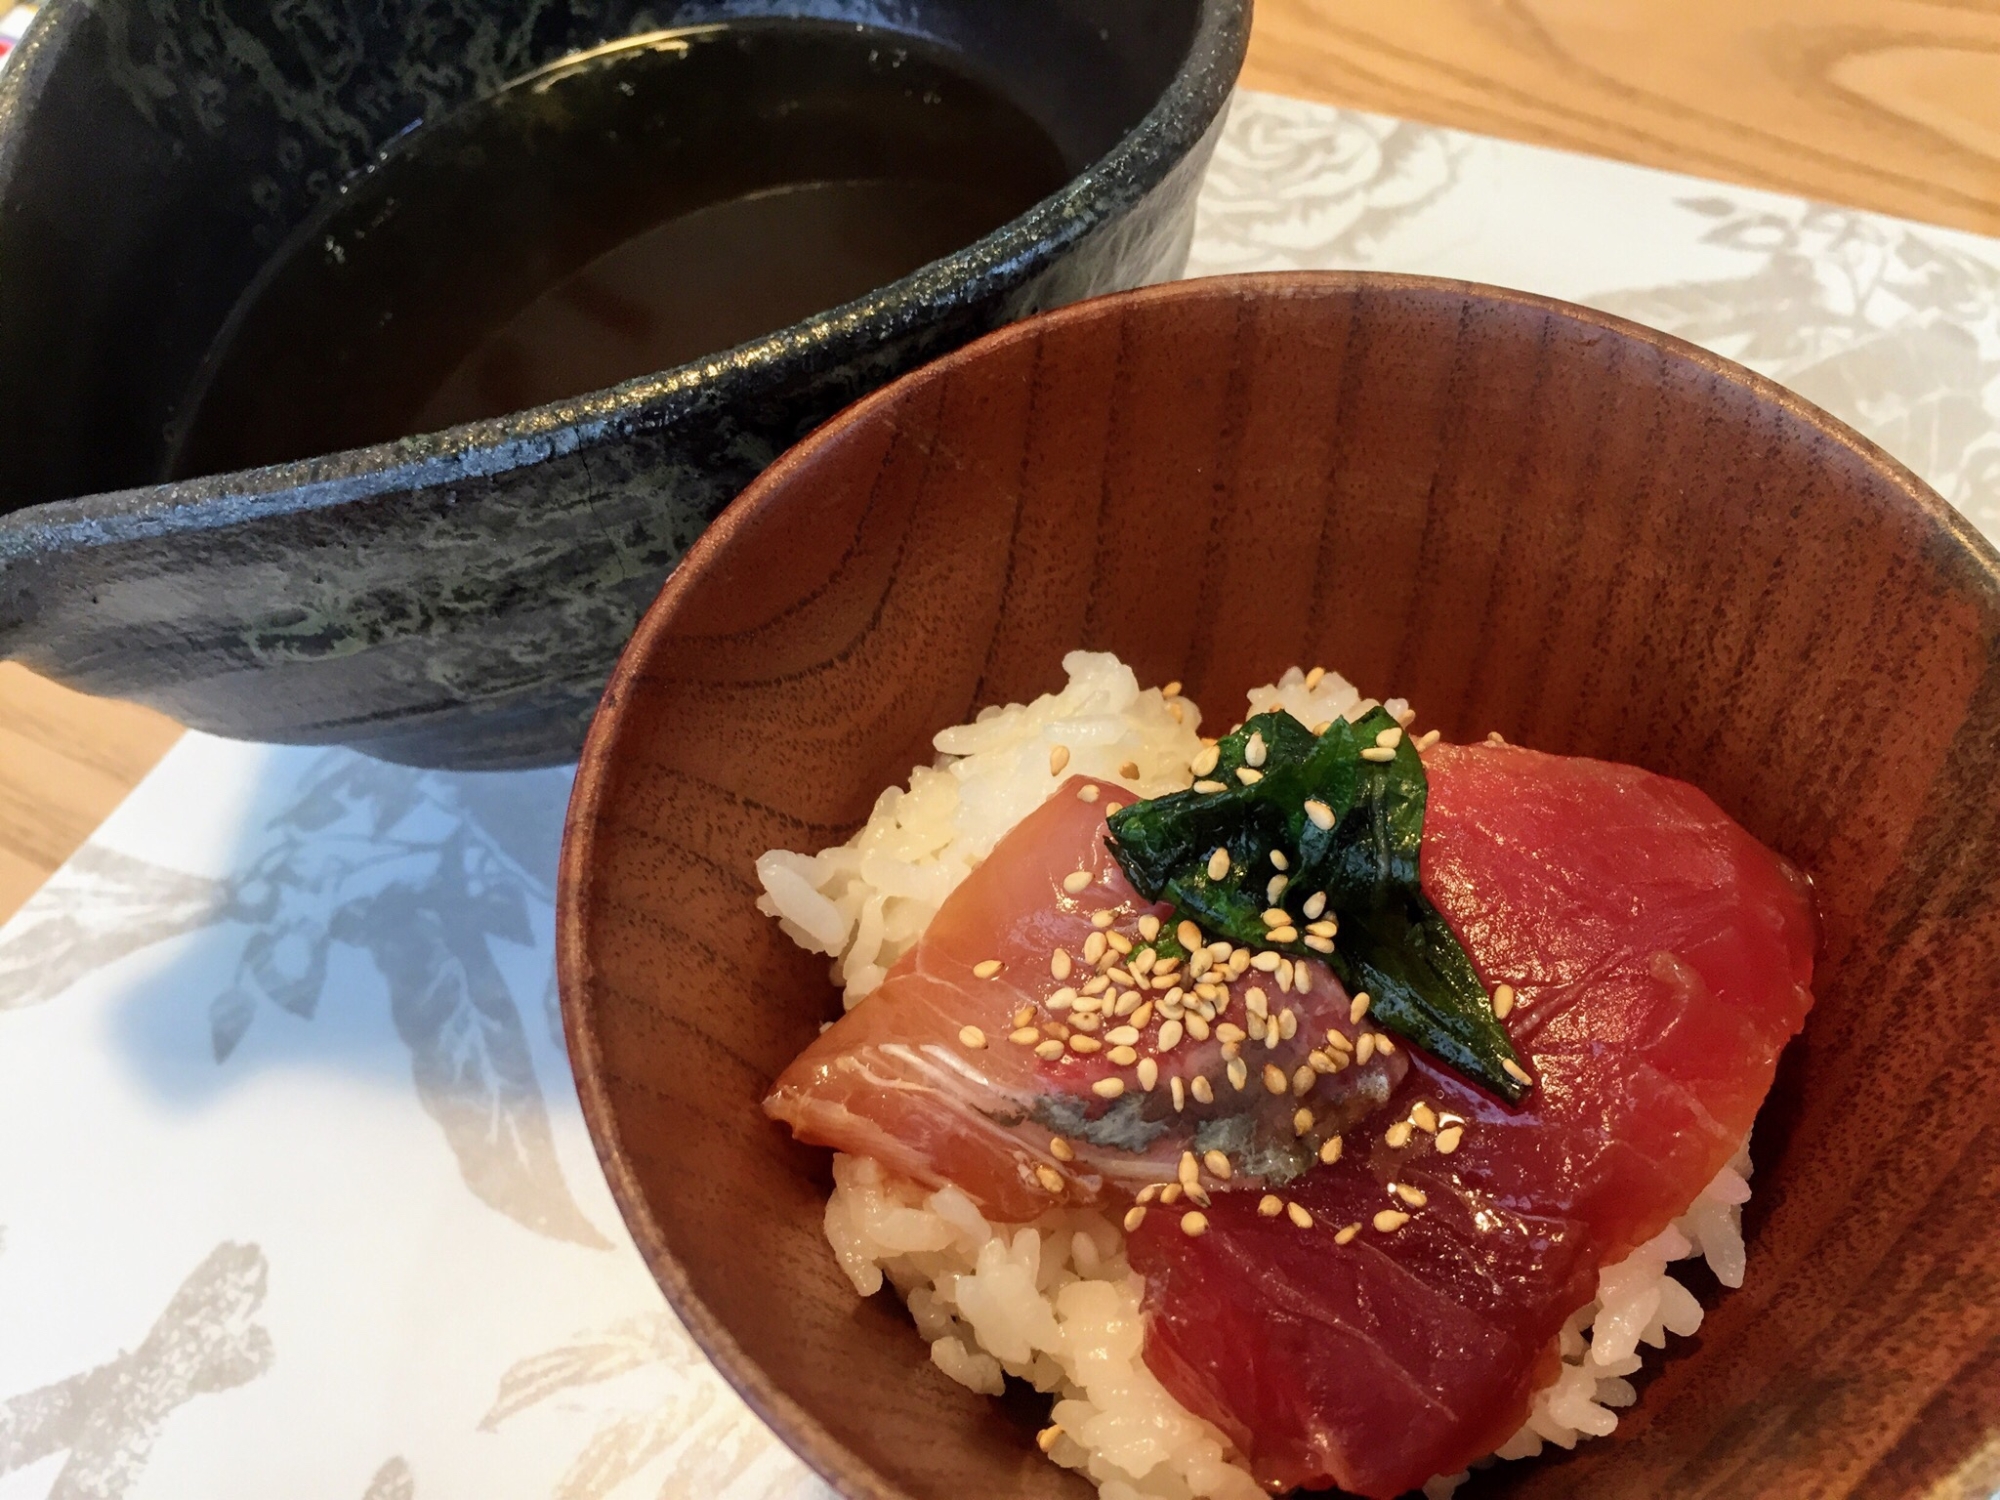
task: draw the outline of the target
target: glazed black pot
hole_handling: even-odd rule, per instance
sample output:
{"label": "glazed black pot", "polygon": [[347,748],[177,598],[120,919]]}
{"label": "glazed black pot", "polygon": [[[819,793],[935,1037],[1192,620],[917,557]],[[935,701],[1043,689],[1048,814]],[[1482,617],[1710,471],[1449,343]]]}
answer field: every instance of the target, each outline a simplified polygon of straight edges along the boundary
{"label": "glazed black pot", "polygon": [[[618,651],[670,569],[711,517],[782,449],[868,390],[1005,322],[1042,308],[1179,274],[1192,233],[1194,198],[1246,45],[1250,0],[517,0],[313,0],[284,8],[232,0],[55,0],[0,77],[0,654],[85,691],[134,699],[215,734],[294,743],[340,743],[413,765],[496,769],[572,759]],[[864,20],[956,49],[1035,117],[1077,172],[1065,188],[983,240],[852,304],[721,355],[593,394],[425,436],[219,477],[164,483],[168,433],[218,327],[279,242],[399,131],[570,53],[639,32],[765,14]]]}

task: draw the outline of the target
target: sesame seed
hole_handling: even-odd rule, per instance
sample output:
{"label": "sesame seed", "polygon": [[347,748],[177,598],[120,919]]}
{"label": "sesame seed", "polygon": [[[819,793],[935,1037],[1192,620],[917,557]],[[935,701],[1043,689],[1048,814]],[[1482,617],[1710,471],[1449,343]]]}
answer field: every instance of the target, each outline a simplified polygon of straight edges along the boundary
{"label": "sesame seed", "polygon": [[1076,794],[1078,800],[1087,804],[1095,803],[1098,799],[1100,794],[1099,788],[1093,783],[1085,785],[1079,788]]}
{"label": "sesame seed", "polygon": [[1002,962],[997,959],[988,959],[975,964],[972,971],[975,977],[983,979],[991,979],[1001,972]]}
{"label": "sesame seed", "polygon": [[1052,748],[1049,755],[1049,768],[1051,776],[1059,774],[1068,765],[1070,758],[1070,752],[1067,746],[1059,744]]}
{"label": "sesame seed", "polygon": [[1379,732],[1375,739],[1375,745],[1381,748],[1394,749],[1401,741],[1403,737],[1403,730],[1399,727],[1385,729]]}
{"label": "sesame seed", "polygon": [[1262,1076],[1267,1091],[1275,1095],[1288,1093],[1289,1089],[1289,1081],[1283,1070],[1274,1064],[1265,1064]]}
{"label": "sesame seed", "polygon": [[1116,815],[1125,805],[1121,802],[1114,800],[1106,804],[1105,809],[1105,816],[1108,819]]}
{"label": "sesame seed", "polygon": [[1220,751],[1218,746],[1210,745],[1198,753],[1190,763],[1190,771],[1197,777],[1205,777],[1215,769],[1219,761]]}
{"label": "sesame seed", "polygon": [[1115,1065],[1123,1067],[1133,1065],[1137,1059],[1137,1052],[1130,1044],[1118,1044],[1113,1046],[1107,1054],[1108,1059]]}
{"label": "sesame seed", "polygon": [[1413,1131],[1412,1126],[1406,1121],[1398,1121],[1391,1125],[1384,1134],[1384,1143],[1392,1149],[1403,1149],[1410,1143]]}
{"label": "sesame seed", "polygon": [[1331,728],[1334,720],[1326,720],[1313,727],[1311,733],[1316,737],[1323,737]]}
{"label": "sesame seed", "polygon": [[1125,1092],[1124,1080],[1114,1077],[1098,1080],[1092,1087],[1092,1092],[1100,1098],[1115,1099]]}
{"label": "sesame seed", "polygon": [[1286,1206],[1286,1215],[1294,1225],[1302,1229],[1307,1229],[1312,1227],[1314,1221],[1310,1211],[1295,1201]]}
{"label": "sesame seed", "polygon": [[1261,1216],[1269,1218],[1278,1216],[1283,1210],[1283,1201],[1275,1195],[1267,1194],[1260,1199],[1258,1211]]}
{"label": "sesame seed", "polygon": [[1371,1004],[1371,998],[1365,991],[1354,995],[1349,1008],[1350,1024],[1358,1024],[1367,1015]]}
{"label": "sesame seed", "polygon": [[1211,1174],[1222,1181],[1230,1180],[1233,1174],[1232,1166],[1226,1154],[1219,1150],[1211,1149],[1204,1154],[1203,1163]]}
{"label": "sesame seed", "polygon": [[1297,942],[1300,936],[1296,928],[1290,925],[1272,929],[1267,935],[1268,939],[1274,943],[1285,944]]}
{"label": "sesame seed", "polygon": [[1324,954],[1331,954],[1334,950],[1335,946],[1332,940],[1324,935],[1314,934],[1309,934],[1303,938],[1304,945],[1314,951]]}
{"label": "sesame seed", "polygon": [[1224,1022],[1217,1025],[1215,1029],[1216,1038],[1223,1043],[1240,1043],[1245,1040],[1246,1034],[1243,1029],[1230,1022]]}
{"label": "sesame seed", "polygon": [[1245,746],[1244,757],[1246,765],[1253,768],[1260,768],[1265,765],[1267,757],[1267,748],[1260,731],[1254,731]]}
{"label": "sesame seed", "polygon": [[1217,847],[1211,854],[1207,862],[1207,874],[1211,880],[1220,881],[1228,875],[1231,863],[1230,856],[1225,848]]}
{"label": "sesame seed", "polygon": [[1094,1054],[1101,1050],[1102,1044],[1097,1038],[1086,1033],[1079,1032],[1069,1038],[1068,1043],[1071,1050],[1080,1055]]}
{"label": "sesame seed", "polygon": [[1281,955],[1275,952],[1267,950],[1255,955],[1250,961],[1249,967],[1254,968],[1261,972],[1270,973],[1275,972],[1281,959]]}
{"label": "sesame seed", "polygon": [[1374,1033],[1375,1050],[1384,1055],[1390,1055],[1396,1051],[1396,1047],[1390,1036],[1385,1032]]}
{"label": "sesame seed", "polygon": [[1250,986],[1245,990],[1244,999],[1246,1010],[1255,1016],[1261,1017],[1268,1016],[1269,1012],[1267,996],[1260,986]]}
{"label": "sesame seed", "polygon": [[1325,911],[1328,897],[1324,891],[1314,893],[1305,900],[1303,911],[1309,921],[1317,921]]}
{"label": "sesame seed", "polygon": [[1157,1061],[1152,1056],[1138,1060],[1135,1075],[1142,1091],[1151,1092],[1158,1082],[1159,1070]]}
{"label": "sesame seed", "polygon": [[1235,775],[1240,783],[1245,786],[1257,785],[1262,779],[1263,773],[1249,766],[1236,768]]}
{"label": "sesame seed", "polygon": [[1025,1005],[1018,1008],[1014,1013],[1012,1018],[1014,1026],[1018,1028],[1031,1025],[1035,1017],[1034,1007]]}
{"label": "sesame seed", "polygon": [[1507,743],[1500,731],[1490,731],[1486,739],[1487,744],[1504,747]]}
{"label": "sesame seed", "polygon": [[1172,699],[1178,697],[1182,691],[1182,682],[1174,680],[1165,685],[1161,690],[1163,699]]}
{"label": "sesame seed", "polygon": [[1086,965],[1094,966],[1102,958],[1107,946],[1104,932],[1093,930],[1085,939],[1081,952]]}
{"label": "sesame seed", "polygon": [[1324,1141],[1319,1149],[1318,1157],[1321,1163],[1330,1165],[1338,1162],[1342,1154],[1344,1142],[1342,1137],[1335,1136]]}
{"label": "sesame seed", "polygon": [[1513,986],[1503,983],[1495,987],[1492,997],[1493,1012],[1497,1019],[1504,1020],[1508,1017],[1515,1005],[1516,995]]}
{"label": "sesame seed", "polygon": [[1394,711],[1393,716],[1402,728],[1407,729],[1417,716],[1415,709],[1407,704],[1402,709]]}
{"label": "sesame seed", "polygon": [[1392,762],[1395,757],[1395,750],[1377,745],[1366,748],[1359,752],[1361,759],[1375,763],[1385,763]]}
{"label": "sesame seed", "polygon": [[1182,1078],[1176,1075],[1169,1079],[1173,1107],[1177,1113],[1185,1109],[1186,1091]]}
{"label": "sesame seed", "polygon": [[1421,1101],[1412,1108],[1410,1118],[1416,1128],[1430,1134],[1434,1134],[1439,1126],[1435,1110],[1426,1102]]}
{"label": "sesame seed", "polygon": [[1354,1050],[1354,1044],[1351,1038],[1344,1032],[1335,1027],[1330,1027],[1326,1034],[1327,1045],[1338,1050],[1350,1052]]}
{"label": "sesame seed", "polygon": [[1052,1156],[1061,1162],[1068,1162],[1075,1159],[1075,1152],[1066,1139],[1060,1136],[1055,1136],[1050,1140],[1049,1151]]}
{"label": "sesame seed", "polygon": [[1137,926],[1141,936],[1148,943],[1154,942],[1157,938],[1162,925],[1158,917],[1150,913],[1146,913],[1139,918]]}
{"label": "sesame seed", "polygon": [[1123,934],[1113,931],[1106,934],[1107,944],[1121,956],[1130,954],[1134,946],[1129,938]]}
{"label": "sesame seed", "polygon": [[1092,913],[1091,922],[1093,928],[1102,929],[1108,928],[1115,922],[1117,914],[1113,909],[1105,908]]}
{"label": "sesame seed", "polygon": [[1050,1039],[1038,1044],[1035,1049],[1036,1055],[1046,1061],[1052,1061],[1063,1055],[1065,1049],[1062,1040]]}
{"label": "sesame seed", "polygon": [[1318,1073],[1307,1063],[1301,1063],[1294,1070],[1292,1076],[1292,1092],[1295,1097],[1302,1098],[1313,1089],[1317,1081]]}
{"label": "sesame seed", "polygon": [[1398,1183],[1393,1185],[1393,1191],[1403,1202],[1413,1208],[1421,1208],[1427,1204],[1427,1195],[1417,1188],[1408,1184]]}
{"label": "sesame seed", "polygon": [[1119,775],[1123,778],[1129,780],[1137,780],[1140,776],[1140,769],[1136,762],[1129,760],[1120,764]]}
{"label": "sesame seed", "polygon": [[1190,920],[1183,920],[1176,926],[1175,935],[1181,946],[1192,955],[1203,949],[1202,935],[1198,926]]}
{"label": "sesame seed", "polygon": [[1463,1134],[1462,1126],[1452,1125],[1441,1130],[1436,1139],[1436,1149],[1440,1154],[1449,1155],[1456,1151],[1461,1142]]}
{"label": "sesame seed", "polygon": [[1334,1237],[1335,1245],[1344,1246],[1350,1243],[1360,1232],[1363,1227],[1361,1223],[1357,1222],[1346,1226],[1336,1233]]}
{"label": "sesame seed", "polygon": [[1059,1194],[1063,1191],[1064,1183],[1062,1176],[1054,1169],[1044,1164],[1038,1164],[1034,1170],[1034,1174],[1039,1183],[1051,1194]]}
{"label": "sesame seed", "polygon": [[1150,1203],[1160,1192],[1161,1184],[1148,1184],[1140,1190],[1136,1197],[1136,1201],[1142,1205]]}
{"label": "sesame seed", "polygon": [[1296,1013],[1287,1006],[1279,1012],[1278,1021],[1280,1037],[1284,1040],[1290,1041],[1297,1035],[1298,1023]]}
{"label": "sesame seed", "polygon": [[1059,981],[1066,980],[1071,976],[1073,965],[1069,953],[1062,949],[1057,949],[1052,952],[1050,959],[1050,971],[1053,977]]}
{"label": "sesame seed", "polygon": [[987,1039],[983,1031],[976,1027],[968,1025],[962,1028],[958,1034],[959,1040],[965,1047],[976,1050],[987,1046]]}
{"label": "sesame seed", "polygon": [[1317,1074],[1327,1074],[1337,1071],[1337,1066],[1331,1058],[1323,1052],[1317,1050],[1307,1053],[1307,1065]]}
{"label": "sesame seed", "polygon": [[1207,1231],[1208,1221],[1205,1215],[1198,1211],[1190,1211],[1182,1216],[1180,1224],[1183,1233],[1190,1237],[1198,1237]]}
{"label": "sesame seed", "polygon": [[1123,1220],[1124,1230],[1128,1233],[1136,1232],[1143,1223],[1147,1215],[1147,1208],[1136,1205],[1128,1210]]}
{"label": "sesame seed", "polygon": [[1066,876],[1063,881],[1063,889],[1069,894],[1074,895],[1079,894],[1091,884],[1094,878],[1091,872],[1084,870],[1077,870]]}
{"label": "sesame seed", "polygon": [[1295,1112],[1293,1119],[1294,1132],[1296,1136],[1305,1136],[1313,1127],[1315,1122],[1314,1117],[1309,1109],[1301,1108]]}
{"label": "sesame seed", "polygon": [[1142,977],[1149,974],[1157,961],[1157,953],[1153,948],[1148,947],[1139,949],[1126,966],[1135,977]]}
{"label": "sesame seed", "polygon": [[1040,1039],[1040,1031],[1032,1025],[1016,1029],[1009,1034],[1009,1041],[1017,1045],[1026,1046],[1035,1046]]}
{"label": "sesame seed", "polygon": [[1135,1008],[1131,1014],[1130,1020],[1133,1027],[1142,1031],[1152,1018],[1154,1003],[1150,1000],[1144,1000]]}
{"label": "sesame seed", "polygon": [[1177,1203],[1181,1198],[1183,1191],[1182,1185],[1177,1182],[1163,1186],[1159,1194],[1159,1201],[1164,1205],[1171,1205]]}
{"label": "sesame seed", "polygon": [[1370,1061],[1374,1053],[1376,1044],[1374,1033],[1362,1033],[1356,1043],[1354,1059],[1357,1064],[1365,1064]]}
{"label": "sesame seed", "polygon": [[1200,1163],[1192,1150],[1184,1149],[1177,1163],[1177,1176],[1182,1185],[1196,1185],[1199,1179]]}
{"label": "sesame seed", "polygon": [[1509,1076],[1524,1085],[1532,1083],[1531,1076],[1516,1062],[1511,1058],[1502,1058],[1502,1066]]}
{"label": "sesame seed", "polygon": [[1434,729],[1413,740],[1414,747],[1420,751],[1429,750],[1441,737],[1441,730]]}
{"label": "sesame seed", "polygon": [[1102,1021],[1101,1016],[1094,1014],[1084,1014],[1072,1013],[1072,1024],[1077,1030],[1087,1032],[1095,1032],[1101,1027]]}
{"label": "sesame seed", "polygon": [[1226,784],[1210,779],[1202,779],[1195,782],[1192,789],[1196,792],[1207,795],[1223,792],[1227,790]]}
{"label": "sesame seed", "polygon": [[1037,1433],[1036,1442],[1039,1450],[1045,1454],[1049,1453],[1064,1434],[1064,1430],[1060,1424],[1053,1424]]}
{"label": "sesame seed", "polygon": [[1213,1091],[1209,1079],[1203,1075],[1196,1075],[1189,1084],[1189,1091],[1198,1103],[1209,1104],[1213,1103]]}
{"label": "sesame seed", "polygon": [[1207,1019],[1198,1012],[1185,1015],[1184,1022],[1187,1032],[1198,1041],[1206,1041],[1210,1035],[1210,1028]]}
{"label": "sesame seed", "polygon": [[1373,1226],[1380,1233],[1393,1233],[1408,1223],[1411,1217],[1408,1213],[1386,1208],[1373,1216]]}
{"label": "sesame seed", "polygon": [[1305,675],[1304,686],[1309,692],[1315,689],[1326,674],[1326,669],[1321,666],[1315,666]]}
{"label": "sesame seed", "polygon": [[1130,1024],[1114,1028],[1105,1033],[1104,1041],[1116,1045],[1135,1045],[1140,1039],[1140,1032]]}
{"label": "sesame seed", "polygon": [[1156,1047],[1161,1052],[1171,1052],[1182,1040],[1184,1028],[1182,1022],[1175,1020],[1168,1020],[1161,1025],[1157,1036]]}
{"label": "sesame seed", "polygon": [[1317,798],[1305,800],[1304,811],[1312,823],[1324,832],[1333,828],[1335,820],[1330,806]]}
{"label": "sesame seed", "polygon": [[1267,902],[1274,904],[1281,899],[1289,883],[1288,877],[1284,875],[1276,875],[1271,878],[1266,887],[1266,896]]}
{"label": "sesame seed", "polygon": [[1247,1086],[1247,1066],[1239,1056],[1229,1059],[1226,1070],[1229,1081],[1235,1090],[1240,1092]]}
{"label": "sesame seed", "polygon": [[1310,993],[1311,981],[1311,972],[1305,962],[1301,960],[1294,964],[1293,973],[1293,991],[1302,996]]}

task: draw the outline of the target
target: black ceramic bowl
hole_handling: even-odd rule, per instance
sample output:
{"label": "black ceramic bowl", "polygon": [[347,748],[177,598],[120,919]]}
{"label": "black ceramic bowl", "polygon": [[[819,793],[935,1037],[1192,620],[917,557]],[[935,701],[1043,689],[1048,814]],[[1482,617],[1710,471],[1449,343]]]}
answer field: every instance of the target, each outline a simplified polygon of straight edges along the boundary
{"label": "black ceramic bowl", "polygon": [[[868,390],[1009,320],[1046,307],[1179,274],[1191,238],[1194,197],[1247,41],[1250,0],[581,0],[384,0],[368,6],[253,7],[208,0],[169,11],[144,0],[55,0],[0,77],[0,653],[86,691],[140,700],[202,730],[259,740],[345,744],[410,764],[493,769],[573,758],[616,654],[669,570],[719,508],[796,438]],[[866,21],[951,49],[1035,117],[1075,172],[1066,187],[973,245],[839,309],[712,357],[577,398],[441,432],[218,477],[163,483],[176,416],[225,317],[283,239],[398,133],[554,60],[636,33],[772,14]]]}

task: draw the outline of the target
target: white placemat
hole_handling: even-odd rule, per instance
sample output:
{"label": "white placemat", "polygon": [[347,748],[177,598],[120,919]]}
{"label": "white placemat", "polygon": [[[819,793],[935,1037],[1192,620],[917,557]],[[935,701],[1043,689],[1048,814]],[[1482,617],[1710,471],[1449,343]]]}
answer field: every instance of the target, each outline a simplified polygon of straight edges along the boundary
{"label": "white placemat", "polygon": [[[243,745],[190,734],[0,938],[0,1500],[142,1497],[766,1500],[827,1494],[716,1378],[667,1310],[619,1222],[583,1128],[560,1036],[552,981],[552,884],[568,771],[481,776],[410,772],[352,755]],[[1194,272],[1345,266],[1428,272],[1521,286],[1629,314],[1746,361],[1843,415],[1926,476],[1991,535],[2000,535],[2000,244],[1954,232],[1418,125],[1244,93],[1203,196]]]}

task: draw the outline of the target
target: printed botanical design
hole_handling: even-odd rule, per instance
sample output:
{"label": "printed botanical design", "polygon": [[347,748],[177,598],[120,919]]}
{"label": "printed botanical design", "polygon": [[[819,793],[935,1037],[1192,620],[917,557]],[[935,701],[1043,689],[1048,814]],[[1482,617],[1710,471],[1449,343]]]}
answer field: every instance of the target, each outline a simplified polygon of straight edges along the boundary
{"label": "printed botanical design", "polygon": [[415,1500],[416,1493],[414,1476],[407,1462],[399,1456],[386,1461],[372,1478],[361,1500]]}
{"label": "printed botanical design", "polygon": [[268,1371],[274,1358],[270,1336],[253,1319],[265,1296],[267,1269],[264,1253],[255,1246],[223,1242],[187,1277],[138,1346],[88,1371],[13,1398],[0,1407],[0,1476],[60,1453],[67,1455],[48,1493],[49,1500],[120,1500],[143,1474],[167,1418],[194,1398],[244,1385]]}
{"label": "printed botanical design", "polygon": [[521,1011],[495,959],[493,943],[536,944],[530,913],[553,903],[551,876],[567,786],[562,772],[500,778],[423,773],[335,751],[315,761],[238,871],[218,880],[189,875],[95,845],[86,846],[23,913],[0,946],[0,1009],[50,1000],[91,970],[147,946],[209,926],[246,930],[232,982],[210,1002],[210,1040],[217,1065],[226,1063],[266,1005],[310,1020],[323,1000],[331,950],[341,945],[367,953],[386,985],[392,1022],[408,1052],[419,1102],[445,1134],[467,1185],[482,1201],[539,1233],[599,1248],[607,1242],[576,1206],[561,1173]]}
{"label": "printed botanical design", "polygon": [[1384,237],[1437,201],[1456,182],[1468,139],[1430,126],[1348,111],[1332,112],[1298,101],[1259,95],[1240,95],[1200,196],[1191,275],[1327,267],[1367,263]]}
{"label": "printed botanical design", "polygon": [[1749,269],[1738,276],[1603,293],[1591,302],[1739,359],[1844,418],[1924,477],[1989,535],[2000,539],[2000,265],[1958,247],[1950,236],[1875,216],[1817,205],[1753,210],[1720,196],[1684,200],[1681,207],[1714,221],[1701,242],[1753,256]]}
{"label": "printed botanical design", "polygon": [[729,1391],[669,1312],[663,1310],[630,1319],[516,1363],[502,1378],[496,1399],[480,1425],[488,1432],[525,1420],[537,1408],[592,1411],[594,1427],[552,1491],[552,1500],[594,1500],[651,1495],[663,1500],[774,1500],[780,1496],[830,1496]]}

